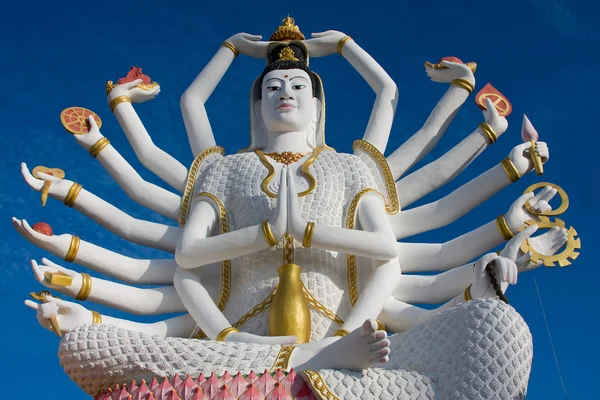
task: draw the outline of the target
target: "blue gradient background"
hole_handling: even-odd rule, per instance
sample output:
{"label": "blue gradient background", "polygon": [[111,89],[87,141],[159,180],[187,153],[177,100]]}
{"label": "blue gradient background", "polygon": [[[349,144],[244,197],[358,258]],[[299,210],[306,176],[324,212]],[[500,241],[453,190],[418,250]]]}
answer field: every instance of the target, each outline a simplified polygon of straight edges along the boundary
{"label": "blue gradient background", "polygon": [[[50,223],[56,233],[69,232],[122,254],[140,257],[159,257],[160,252],[127,243],[53,199],[42,209],[38,196],[20,178],[19,162],[63,168],[68,177],[137,218],[168,223],[164,218],[132,203],[105,171],[63,129],[58,119],[61,109],[77,104],[97,111],[103,119],[102,132],[148,181],[163,184],[140,165],[105,102],[104,82],[122,77],[134,64],[161,84],[161,93],[155,100],[135,107],[156,143],[188,166],[192,161],[179,109],[179,97],[226,38],[240,30],[268,36],[289,11],[305,33],[335,29],[349,33],[385,68],[400,88],[400,100],[388,154],[419,128],[448,86],[428,81],[422,64],[451,54],[478,63],[478,89],[489,81],[510,99],[514,108],[508,132],[452,183],[423,201],[430,201],[449,192],[499,162],[520,139],[521,117],[526,113],[550,147],[551,159],[542,178],[561,185],[570,195],[572,208],[563,216],[582,236],[583,253],[571,268],[541,269],[521,276],[518,285],[507,292],[512,305],[526,318],[534,337],[534,357],[528,399],[559,399],[564,397],[533,279],[537,278],[567,391],[571,399],[590,398],[598,357],[596,296],[600,274],[593,259],[599,199],[597,152],[597,115],[600,3],[589,1],[538,0],[493,2],[430,1],[424,6],[407,1],[327,4],[321,0],[263,6],[257,3],[128,1],[68,2],[13,2],[0,14],[0,73],[2,79],[0,152],[4,180],[0,198],[0,228],[2,257],[0,338],[2,345],[0,368],[6,385],[31,392],[30,397],[81,399],[87,398],[63,372],[56,357],[58,338],[37,325],[34,312],[22,304],[30,291],[42,289],[33,278],[28,262],[48,255],[17,235],[10,222],[11,216]],[[322,76],[327,94],[327,142],[339,151],[350,152],[352,141],[361,137],[375,97],[369,87],[341,56],[313,60],[310,66]],[[248,144],[248,95],[251,82],[262,71],[262,61],[238,57],[206,105],[218,143],[231,153]],[[436,242],[449,240],[498,216],[528,185],[541,180],[533,173],[494,197],[454,224],[410,240]],[[433,161],[474,129],[483,117],[470,98],[438,146],[423,162]],[[85,305],[105,314],[143,320],[91,304]]]}

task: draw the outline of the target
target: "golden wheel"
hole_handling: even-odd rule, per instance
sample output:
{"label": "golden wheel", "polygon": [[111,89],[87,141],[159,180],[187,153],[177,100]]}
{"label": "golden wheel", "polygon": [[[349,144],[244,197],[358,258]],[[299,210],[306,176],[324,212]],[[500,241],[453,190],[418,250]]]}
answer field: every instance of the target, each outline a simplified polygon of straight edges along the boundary
{"label": "golden wheel", "polygon": [[[532,252],[531,261],[535,263],[541,260],[546,267],[556,267],[556,262],[560,267],[564,267],[570,265],[572,260],[575,260],[579,254],[578,250],[581,248],[581,243],[579,238],[576,238],[577,234],[576,230],[572,227],[567,228],[567,241],[565,249],[561,252],[553,255],[547,255],[539,253],[534,247],[530,245],[530,239],[527,239],[521,246],[521,251],[525,253]],[[548,217],[540,216],[539,221],[533,220],[527,220],[520,230],[521,231],[529,226],[536,225],[540,228],[550,229],[556,226],[561,228],[565,228],[565,222],[557,217],[553,222]]]}
{"label": "golden wheel", "polygon": [[556,189],[561,199],[561,205],[557,209],[544,212],[534,210],[528,202],[525,203],[524,208],[530,213],[537,216],[554,216],[559,215],[563,213],[568,209],[569,205],[569,199],[566,193],[562,188],[555,184],[547,182],[539,182],[528,187],[524,192],[524,194],[532,192],[537,189],[547,186],[550,186]]}
{"label": "golden wheel", "polygon": [[63,126],[66,130],[72,134],[85,134],[89,132],[89,124],[87,120],[90,115],[94,117],[99,129],[102,124],[102,122],[99,116],[91,110],[81,107],[70,107],[63,110],[60,115],[60,119]]}

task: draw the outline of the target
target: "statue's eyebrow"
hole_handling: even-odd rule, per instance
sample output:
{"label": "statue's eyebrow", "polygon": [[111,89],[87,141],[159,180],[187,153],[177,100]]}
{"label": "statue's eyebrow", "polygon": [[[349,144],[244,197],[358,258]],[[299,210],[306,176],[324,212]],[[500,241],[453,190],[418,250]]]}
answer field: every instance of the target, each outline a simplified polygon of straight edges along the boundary
{"label": "statue's eyebrow", "polygon": [[285,82],[281,79],[276,77],[273,77],[269,79],[265,82],[266,85],[269,81],[273,80],[277,80],[281,82]]}
{"label": "statue's eyebrow", "polygon": [[302,76],[295,76],[289,79],[290,81],[297,78],[300,78],[305,80],[308,81],[308,79],[306,77]]}

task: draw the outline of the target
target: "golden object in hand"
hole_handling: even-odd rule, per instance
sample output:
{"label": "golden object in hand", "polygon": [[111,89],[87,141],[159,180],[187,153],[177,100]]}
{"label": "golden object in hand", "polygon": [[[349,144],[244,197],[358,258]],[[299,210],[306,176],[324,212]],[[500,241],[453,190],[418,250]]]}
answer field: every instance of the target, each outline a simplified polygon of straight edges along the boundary
{"label": "golden object in hand", "polygon": [[72,235],[68,251],[64,258],[66,262],[73,262],[75,259],[77,255],[80,245],[80,239],[78,236]]}
{"label": "golden object in hand", "polygon": [[509,227],[506,221],[504,213],[496,218],[496,224],[497,228],[504,240],[508,241],[514,237],[514,234]]}
{"label": "golden object in hand", "polygon": [[278,242],[275,238],[273,234],[268,220],[266,220],[262,222],[262,228],[263,234],[267,243],[270,247],[276,246]]}
{"label": "golden object in hand", "polygon": [[78,293],[75,297],[75,299],[80,301],[84,301],[88,298],[92,288],[92,282],[91,277],[90,275],[85,273],[81,273],[82,283],[81,287]]}
{"label": "golden object in hand", "polygon": [[568,209],[569,205],[569,199],[564,189],[557,185],[552,183],[546,182],[539,182],[528,187],[524,192],[524,194],[546,186],[550,186],[556,189],[561,199],[561,205],[556,209],[543,212],[538,211],[533,209],[529,202],[525,202],[524,208],[530,213],[537,216],[541,215],[544,216],[554,216],[559,215],[563,213]]}
{"label": "golden object in hand", "polygon": [[101,325],[102,323],[102,318],[100,314],[96,311],[91,311],[92,315],[92,324],[95,325]]}
{"label": "golden object in hand", "polygon": [[507,175],[511,181],[511,182],[515,182],[519,180],[521,177],[521,175],[516,167],[512,161],[507,157],[507,158],[503,159],[501,163],[501,165]]}
{"label": "golden object in hand", "polygon": [[110,144],[110,141],[106,138],[104,137],[100,139],[90,147],[88,151],[90,155],[94,158],[96,158],[103,149]]}
{"label": "golden object in hand", "polygon": [[300,278],[301,267],[295,264],[283,264],[278,268],[279,282],[270,310],[269,319],[269,334],[272,336],[295,336],[299,339],[297,343],[305,343],[309,342],[311,333],[311,316],[307,299],[304,295]]}
{"label": "golden object in hand", "polygon": [[63,201],[65,205],[69,207],[73,207],[74,204],[77,197],[82,189],[81,185],[75,182],[74,182]]}
{"label": "golden object in hand", "polygon": [[534,167],[536,171],[537,175],[542,175],[544,171],[542,160],[540,156],[536,153],[536,141],[532,140],[530,142],[530,156]]}
{"label": "golden object in hand", "polygon": [[41,189],[41,200],[42,206],[45,206],[48,196],[49,190],[53,182],[49,180],[46,180],[38,174],[42,173],[56,177],[58,179],[62,179],[66,176],[63,170],[58,168],[50,168],[43,166],[37,166],[33,169],[32,174],[33,176],[39,179],[44,180],[44,183]]}
{"label": "golden object in hand", "polygon": [[[47,296],[52,296],[51,292],[45,290],[37,293],[33,292],[29,293],[31,297],[43,303],[49,302]],[[53,331],[57,336],[62,337],[62,333],[59,326],[56,316],[51,316],[48,320],[50,324]]]}
{"label": "golden object in hand", "polygon": [[351,333],[348,330],[344,329],[339,329],[332,335],[335,336],[343,337]]}
{"label": "golden object in hand", "polygon": [[350,36],[345,36],[337,42],[337,51],[341,56],[343,48],[347,42],[353,40]]}
{"label": "golden object in hand", "polygon": [[474,88],[473,84],[467,80],[462,78],[455,78],[451,83],[451,85],[454,85],[460,87],[464,89],[470,94],[473,92]]}
{"label": "golden object in hand", "polygon": [[315,223],[313,222],[308,222],[305,230],[304,235],[303,241],[302,243],[303,247],[308,248],[311,246],[312,239],[314,232],[315,227]]}
{"label": "golden object in hand", "polygon": [[496,134],[490,125],[486,122],[482,122],[479,126],[480,130],[483,132],[486,137],[488,141],[489,145],[491,145],[495,143],[497,139],[497,135]]}
{"label": "golden object in hand", "polygon": [[114,112],[115,109],[118,104],[125,102],[131,103],[131,99],[127,96],[123,95],[115,98],[110,101],[109,105],[111,112]]}
{"label": "golden object in hand", "polygon": [[233,327],[229,327],[227,328],[226,328],[219,333],[216,338],[216,341],[224,341],[224,340],[230,333],[235,332],[239,332],[239,330],[237,328]]}
{"label": "golden object in hand", "polygon": [[50,284],[58,286],[67,287],[71,286],[73,279],[73,277],[62,272],[58,271],[59,272],[44,272],[44,279]]}
{"label": "golden object in hand", "polygon": [[[544,266],[551,267],[555,267],[557,262],[560,267],[564,267],[570,265],[572,260],[575,260],[579,255],[578,251],[581,247],[581,242],[579,238],[576,238],[577,234],[576,230],[572,227],[567,228],[567,241],[565,249],[561,252],[553,255],[547,255],[539,253],[530,243],[530,239],[527,239],[521,246],[521,251],[525,253],[530,252],[532,255],[530,261],[536,263],[539,261],[543,261]],[[545,228],[550,229],[556,226],[561,228],[565,228],[565,222],[557,217],[553,222],[550,218],[543,216],[539,216],[539,221],[531,220],[526,221],[521,229],[522,230],[529,226],[536,225],[540,228]]]}

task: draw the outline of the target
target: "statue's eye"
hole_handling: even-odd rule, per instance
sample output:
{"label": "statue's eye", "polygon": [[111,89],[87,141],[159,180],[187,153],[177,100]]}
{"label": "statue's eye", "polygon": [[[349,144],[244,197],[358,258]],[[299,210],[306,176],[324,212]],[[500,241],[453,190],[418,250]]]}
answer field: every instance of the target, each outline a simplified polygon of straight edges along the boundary
{"label": "statue's eye", "polygon": [[280,89],[280,86],[267,86],[267,90],[272,91],[276,91]]}
{"label": "statue's eye", "polygon": [[298,84],[291,87],[295,90],[300,90],[305,88],[307,86],[303,84]]}

